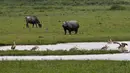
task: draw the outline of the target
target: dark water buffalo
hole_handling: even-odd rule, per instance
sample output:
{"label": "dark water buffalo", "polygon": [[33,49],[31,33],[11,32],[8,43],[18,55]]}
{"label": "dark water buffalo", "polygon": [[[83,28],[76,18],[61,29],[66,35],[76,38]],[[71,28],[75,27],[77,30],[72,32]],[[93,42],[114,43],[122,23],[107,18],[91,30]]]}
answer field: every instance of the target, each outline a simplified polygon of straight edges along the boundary
{"label": "dark water buffalo", "polygon": [[70,35],[72,31],[76,31],[75,32],[76,35],[78,31],[79,25],[77,21],[73,20],[74,21],[65,21],[62,25],[62,26],[64,30],[66,36],[67,29]]}
{"label": "dark water buffalo", "polygon": [[40,25],[40,22],[36,16],[27,16],[25,17],[26,21],[26,26],[28,29],[29,25],[28,26],[29,23],[33,25],[32,27],[34,27],[35,24],[37,28],[37,24],[41,29],[42,25],[41,23]]}

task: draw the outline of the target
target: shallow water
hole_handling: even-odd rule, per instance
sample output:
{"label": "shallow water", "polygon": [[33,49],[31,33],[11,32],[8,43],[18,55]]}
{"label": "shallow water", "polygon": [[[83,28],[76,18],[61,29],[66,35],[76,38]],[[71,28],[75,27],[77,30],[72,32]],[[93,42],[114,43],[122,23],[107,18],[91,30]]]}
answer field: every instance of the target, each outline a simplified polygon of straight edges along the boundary
{"label": "shallow water", "polygon": [[[2,61],[3,60],[130,60],[130,53],[122,53],[120,54],[108,54],[92,55],[70,55],[54,56],[0,56],[0,60]],[[68,50],[74,47],[76,47],[80,49],[84,49],[88,50],[95,49],[100,49],[104,46],[107,45],[109,46],[108,51],[109,49],[113,50],[118,49],[116,48],[120,45],[116,44],[109,44],[106,42],[83,42],[81,43],[63,43],[52,45],[37,45],[39,48],[38,50],[40,51],[49,49],[50,50]],[[29,50],[33,48],[31,47],[37,46],[35,45],[17,45],[16,48],[16,50]],[[2,46],[1,45],[0,50],[11,50],[11,46]],[[121,41],[119,42],[124,42],[128,44],[128,48],[130,51],[130,41]]]}
{"label": "shallow water", "polygon": [[3,60],[130,60],[130,53],[122,53],[120,54],[107,54],[93,55],[70,55],[56,56],[0,56],[0,60],[2,61]]}
{"label": "shallow water", "polygon": [[[80,49],[84,49],[88,50],[95,49],[101,49],[103,46],[108,45],[109,46],[108,51],[110,49],[114,50],[118,48],[117,47],[120,45],[116,44],[109,44],[106,42],[82,42],[78,43],[63,43],[52,45],[37,45],[38,47],[40,48],[36,50],[40,50],[40,51],[49,49],[50,50],[68,50],[72,48],[76,47]],[[17,45],[16,48],[16,50],[29,50],[33,48],[31,47],[37,46],[35,45]],[[1,45],[0,50],[11,50],[11,46],[2,46]],[[130,41],[118,41],[120,42],[124,42],[128,44],[128,48],[130,51],[130,47],[129,44],[130,46]]]}

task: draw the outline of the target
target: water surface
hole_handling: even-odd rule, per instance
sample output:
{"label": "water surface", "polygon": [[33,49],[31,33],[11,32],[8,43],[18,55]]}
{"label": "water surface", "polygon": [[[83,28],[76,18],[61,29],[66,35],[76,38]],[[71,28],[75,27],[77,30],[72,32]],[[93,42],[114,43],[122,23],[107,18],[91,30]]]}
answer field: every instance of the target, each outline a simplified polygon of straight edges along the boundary
{"label": "water surface", "polygon": [[[72,48],[76,47],[80,49],[84,49],[88,50],[95,49],[101,49],[103,46],[108,45],[109,46],[108,51],[109,49],[116,50],[119,45],[117,44],[109,44],[106,42],[82,42],[78,43],[62,43],[51,45],[18,45],[16,46],[16,50],[29,50],[33,48],[31,47],[37,46],[40,48],[36,50],[40,50],[40,51],[49,49],[50,50],[68,50]],[[1,45],[0,50],[11,50],[11,46],[2,46]],[[130,47],[129,44],[130,46],[130,41],[122,41],[120,42],[124,42],[128,44],[128,48],[130,51]]]}
{"label": "water surface", "polygon": [[59,56],[55,55],[54,57],[54,55],[50,56],[0,56],[0,60],[2,61],[3,60],[130,60],[130,53],[122,53],[120,54],[107,54],[93,55],[65,55]]}

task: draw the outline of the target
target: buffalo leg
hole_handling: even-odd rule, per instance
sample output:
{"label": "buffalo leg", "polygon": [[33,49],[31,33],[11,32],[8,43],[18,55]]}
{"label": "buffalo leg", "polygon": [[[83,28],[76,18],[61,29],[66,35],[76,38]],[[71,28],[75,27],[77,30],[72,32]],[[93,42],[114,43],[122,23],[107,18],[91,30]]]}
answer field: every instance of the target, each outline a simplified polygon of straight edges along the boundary
{"label": "buffalo leg", "polygon": [[34,24],[31,26],[34,27]]}
{"label": "buffalo leg", "polygon": [[66,34],[66,29],[64,28],[65,36]]}
{"label": "buffalo leg", "polygon": [[75,34],[77,34],[78,30],[77,28],[75,31]]}
{"label": "buffalo leg", "polygon": [[28,22],[27,24],[26,22],[26,27],[29,28]]}
{"label": "buffalo leg", "polygon": [[38,24],[34,24],[36,25],[36,29]]}
{"label": "buffalo leg", "polygon": [[71,30],[68,30],[70,35],[71,35]]}

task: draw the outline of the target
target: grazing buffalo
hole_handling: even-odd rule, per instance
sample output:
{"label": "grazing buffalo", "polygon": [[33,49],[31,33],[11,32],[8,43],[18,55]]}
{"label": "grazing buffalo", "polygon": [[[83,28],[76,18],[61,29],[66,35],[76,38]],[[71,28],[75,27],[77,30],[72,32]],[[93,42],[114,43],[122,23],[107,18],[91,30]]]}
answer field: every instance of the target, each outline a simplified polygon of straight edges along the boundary
{"label": "grazing buffalo", "polygon": [[41,23],[40,25],[40,22],[36,16],[26,16],[25,20],[26,18],[26,26],[28,29],[29,25],[28,26],[29,23],[33,25],[32,27],[34,27],[35,24],[37,28],[37,24],[41,29],[42,25]]}
{"label": "grazing buffalo", "polygon": [[66,36],[67,29],[70,35],[72,31],[76,31],[75,32],[76,35],[78,31],[79,25],[77,21],[73,20],[74,21],[65,21],[62,25],[62,26],[64,30]]}

